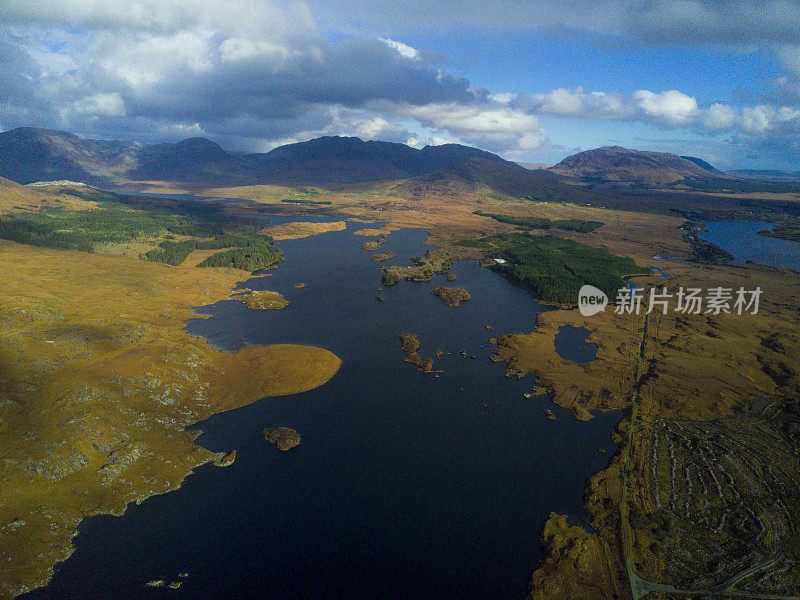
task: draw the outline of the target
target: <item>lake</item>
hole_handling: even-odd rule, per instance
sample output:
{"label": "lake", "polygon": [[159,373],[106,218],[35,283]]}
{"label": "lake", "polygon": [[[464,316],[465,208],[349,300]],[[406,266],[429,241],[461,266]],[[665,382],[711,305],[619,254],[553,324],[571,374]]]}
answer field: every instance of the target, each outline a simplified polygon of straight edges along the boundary
{"label": "lake", "polygon": [[[236,462],[226,469],[208,465],[196,469],[181,489],[131,505],[122,517],[95,516],[81,523],[72,557],[56,567],[52,584],[24,598],[125,600],[142,598],[241,599],[491,599],[524,598],[529,575],[541,559],[540,535],[550,512],[567,513],[575,523],[587,518],[581,499],[587,477],[604,468],[616,449],[609,438],[619,413],[598,414],[591,422],[581,422],[543,396],[525,399],[535,380],[504,377],[505,364],[491,362],[489,337],[531,330],[542,307],[525,291],[474,261],[457,261],[451,270],[458,278],[450,284],[442,274],[425,283],[401,282],[390,289],[380,289],[380,264],[409,264],[408,259],[425,251],[423,230],[393,232],[378,252],[393,251],[398,258],[382,263],[371,261],[354,229],[371,225],[349,223],[348,230],[280,243],[287,261],[241,286],[281,292],[291,304],[280,311],[255,311],[232,299],[196,309],[208,318],[188,321],[186,331],[230,352],[246,344],[297,343],[325,347],[343,358],[342,370],[324,386],[303,394],[262,400],[198,423],[200,444],[215,451],[237,450]],[[440,348],[445,354],[434,362],[440,377],[422,373],[403,361],[398,335],[416,332],[425,358]],[[291,426],[302,435],[302,445],[284,454],[263,439],[264,427]],[[582,361],[594,356],[582,330],[564,331],[559,337],[559,350]],[[439,285],[467,288],[473,299],[452,308],[430,293]],[[179,590],[145,586],[149,580],[183,581]],[[555,412],[557,423],[543,415],[547,407]]]}
{"label": "lake", "polygon": [[717,221],[705,223],[706,231],[700,233],[700,238],[716,245],[734,255],[734,263],[742,263],[752,261],[760,264],[796,270],[800,270],[800,243],[761,235],[757,232],[772,229],[773,225],[768,223],[745,221]]}

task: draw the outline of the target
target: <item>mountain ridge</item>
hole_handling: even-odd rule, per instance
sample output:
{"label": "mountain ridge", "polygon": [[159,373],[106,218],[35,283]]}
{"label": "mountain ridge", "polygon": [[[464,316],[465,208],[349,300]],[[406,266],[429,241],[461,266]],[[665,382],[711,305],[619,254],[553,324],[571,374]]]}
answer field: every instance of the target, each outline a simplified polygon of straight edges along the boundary
{"label": "mountain ridge", "polygon": [[[489,188],[506,195],[533,198],[566,198],[574,184],[642,185],[656,187],[689,184],[697,180],[753,180],[761,177],[748,171],[721,172],[701,158],[610,146],[579,152],[546,169],[532,169],[477,148],[456,143],[415,148],[401,143],[361,139],[357,137],[327,136],[281,146],[264,153],[230,153],[213,141],[199,136],[174,143],[147,144],[115,140],[94,140],[57,130],[22,127],[0,133],[0,176],[24,184],[40,181],[69,180],[109,187],[139,182],[159,181],[184,184],[187,188],[242,186],[262,184],[319,186],[333,189],[372,182],[397,181],[412,197],[424,191]],[[791,179],[793,174],[780,175]]]}
{"label": "mountain ridge", "polygon": [[331,185],[343,185],[390,179],[408,179],[448,167],[471,157],[479,157],[498,165],[512,164],[498,156],[480,149],[456,144],[429,146],[419,149],[399,143],[361,140],[355,137],[328,136],[282,146],[265,153],[233,154],[207,138],[190,138],[174,143],[146,144],[131,142],[86,139],[64,131],[23,127],[0,133],[0,176],[24,184],[41,181],[66,179],[91,184],[112,184],[114,180],[191,182],[201,185],[243,185],[265,183]]}
{"label": "mountain ridge", "polygon": [[683,157],[669,153],[636,150],[615,146],[605,146],[600,148],[584,151],[570,156],[547,170],[566,177],[610,183],[632,183],[650,185],[668,185],[690,177],[727,177],[702,159],[691,157]]}

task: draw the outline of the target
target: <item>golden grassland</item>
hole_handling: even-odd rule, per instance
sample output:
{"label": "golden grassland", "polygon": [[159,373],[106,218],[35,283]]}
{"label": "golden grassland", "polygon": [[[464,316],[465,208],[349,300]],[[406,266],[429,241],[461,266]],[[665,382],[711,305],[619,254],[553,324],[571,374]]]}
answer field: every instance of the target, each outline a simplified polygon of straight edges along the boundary
{"label": "golden grassland", "polygon": [[69,210],[83,210],[93,208],[97,206],[96,202],[84,200],[71,195],[56,193],[48,187],[40,187],[34,188],[22,185],[0,177],[0,215],[15,212],[37,211],[44,207],[51,208],[61,208]]}
{"label": "golden grassland", "polygon": [[192,443],[197,435],[183,428],[218,412],[232,409],[265,397],[296,393],[320,386],[337,372],[341,360],[324,349],[293,345],[249,346],[229,355],[182,331],[185,321],[193,316],[189,307],[210,303],[225,297],[247,273],[232,269],[199,269],[175,267],[121,257],[45,249],[0,242],[0,262],[3,266],[4,288],[0,300],[0,427],[0,598],[9,598],[46,582],[55,563],[71,553],[70,541],[80,520],[90,514],[122,512],[128,502],[173,489],[197,466],[214,458],[213,454]]}
{"label": "golden grassland", "polygon": [[[706,289],[712,287],[762,289],[762,299],[758,314],[686,314],[669,312],[665,315],[658,309],[652,314],[655,355],[649,369],[647,386],[658,386],[662,414],[673,416],[681,415],[699,419],[715,418],[731,413],[733,407],[752,397],[777,393],[777,384],[770,374],[779,373],[789,357],[775,352],[761,343],[770,336],[788,337],[800,335],[800,328],[792,317],[792,310],[800,309],[800,277],[784,270],[754,265],[743,266],[726,265],[683,268],[672,278],[638,277],[639,283],[674,295],[679,287]],[[548,388],[557,403],[572,408],[581,418],[589,417],[588,410],[624,407],[629,400],[639,343],[635,333],[647,308],[647,301],[644,297],[642,314],[617,314],[612,306],[596,316],[584,317],[576,309],[543,312],[538,316],[538,328],[529,333],[504,336],[498,340],[497,356],[507,362],[512,372],[537,375]],[[565,325],[587,328],[592,332],[586,342],[598,344],[597,359],[580,365],[559,357],[554,348],[554,338],[559,328]]]}
{"label": "golden grassland", "polygon": [[367,228],[354,231],[353,234],[367,237],[378,236],[388,236],[391,232],[397,230],[390,227],[384,227],[382,228]]}
{"label": "golden grassland", "polygon": [[[557,403],[573,409],[579,418],[590,418],[590,410],[630,407],[635,386],[639,388],[637,426],[631,442],[632,468],[629,496],[635,573],[648,580],[693,590],[723,584],[747,585],[750,591],[794,593],[800,583],[800,559],[791,549],[797,547],[796,527],[800,521],[800,471],[795,456],[798,451],[797,420],[786,406],[800,389],[800,371],[795,358],[800,354],[800,276],[789,271],[754,265],[728,265],[678,269],[671,279],[642,278],[640,282],[674,291],[679,287],[763,289],[759,314],[650,314],[643,373],[636,381],[636,363],[643,331],[644,316],[614,314],[612,310],[587,318],[574,309],[541,313],[536,331],[499,338],[497,357],[508,362],[510,372],[537,374]],[[619,535],[623,463],[621,451],[606,469],[592,478],[586,495],[594,532],[568,525],[555,514],[545,528],[543,542],[549,556],[533,575],[530,598],[630,598]],[[591,329],[588,341],[598,344],[597,359],[581,365],[560,358],[554,350],[554,336],[563,324]],[[631,419],[624,417],[616,440],[624,445]],[[747,564],[763,566],[750,574],[741,566],[743,553]]]}
{"label": "golden grassland", "polygon": [[346,222],[343,220],[335,222],[293,222],[277,225],[261,230],[260,233],[268,235],[277,240],[287,240],[298,239],[335,231],[342,231],[346,229]]}
{"label": "golden grassland", "polygon": [[[290,211],[297,215],[317,213],[321,210],[353,220],[364,222],[385,222],[381,227],[359,230],[353,234],[368,236],[386,235],[401,228],[424,228],[445,244],[466,236],[486,235],[514,230],[512,226],[473,214],[477,210],[520,216],[542,217],[553,220],[574,219],[602,221],[604,226],[589,234],[559,231],[557,235],[635,258],[641,266],[662,266],[651,257],[685,254],[690,246],[675,232],[685,219],[667,216],[564,203],[532,202],[501,196],[489,190],[438,190],[413,197],[396,185],[387,185],[376,189],[358,188],[336,191],[267,185],[206,188],[195,192],[201,196],[235,198],[280,212]],[[276,239],[294,239],[323,232],[332,224],[312,223],[307,225],[287,224],[264,230]],[[324,199],[330,206],[303,207],[282,202],[287,198],[310,199]],[[252,204],[227,205],[227,211],[246,212],[254,210]]]}

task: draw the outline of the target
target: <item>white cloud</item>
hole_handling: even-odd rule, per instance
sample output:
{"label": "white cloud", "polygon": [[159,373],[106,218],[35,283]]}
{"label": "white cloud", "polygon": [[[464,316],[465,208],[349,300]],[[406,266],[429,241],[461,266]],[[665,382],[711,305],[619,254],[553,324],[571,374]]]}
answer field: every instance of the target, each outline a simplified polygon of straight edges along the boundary
{"label": "white cloud", "polygon": [[573,92],[563,88],[551,91],[540,98],[542,103],[541,111],[566,115],[577,115],[583,112],[584,107],[582,99],[582,89],[579,88]]}
{"label": "white cloud", "polygon": [[686,124],[697,115],[698,105],[696,99],[676,90],[671,90],[658,93],[654,93],[647,90],[637,90],[632,96],[634,102],[641,111],[659,121],[671,126]]}
{"label": "white cloud", "polygon": [[756,135],[763,134],[771,130],[779,129],[787,125],[796,127],[800,126],[800,110],[790,107],[784,107],[776,108],[768,106],[757,106],[753,107],[746,107],[741,110],[738,121],[740,127],[743,132]]}
{"label": "white cloud", "polygon": [[97,94],[83,98],[73,103],[73,108],[75,112],[81,115],[94,116],[102,115],[107,116],[124,116],[126,113],[125,103],[122,97],[116,92]]}
{"label": "white cloud", "polygon": [[713,131],[723,131],[731,129],[737,121],[737,114],[734,109],[727,105],[719,103],[714,103],[706,110],[701,124],[706,128]]}
{"label": "white cloud", "polygon": [[257,38],[267,32],[270,37],[288,39],[300,35],[317,34],[316,22],[307,4],[294,0],[283,2],[268,0],[24,0],[4,1],[0,13],[0,22],[23,26],[82,28],[90,30],[127,30],[131,32],[163,34],[196,29],[211,30],[241,37]]}
{"label": "white cloud", "polygon": [[454,103],[432,103],[424,105],[404,105],[384,106],[384,109],[404,117],[411,117],[426,127],[450,133],[465,142],[501,152],[538,149],[548,144],[547,135],[534,115],[496,103],[485,103],[469,105],[462,105]]}
{"label": "white cloud", "polygon": [[418,50],[404,43],[386,38],[378,38],[388,46],[398,52],[403,57],[408,59],[419,60],[420,55]]}
{"label": "white cloud", "polygon": [[595,91],[587,93],[580,88],[571,90],[561,88],[545,93],[526,95],[500,94],[491,97],[501,100],[504,106],[529,114],[542,114],[575,117],[596,120],[638,121],[664,129],[691,129],[697,132],[714,134],[731,133],[751,137],[761,137],[773,135],[795,135],[800,127],[800,109],[787,105],[734,106],[722,103],[714,103],[705,108],[700,106],[695,98],[677,90],[654,92],[647,90],[638,90],[629,96]]}

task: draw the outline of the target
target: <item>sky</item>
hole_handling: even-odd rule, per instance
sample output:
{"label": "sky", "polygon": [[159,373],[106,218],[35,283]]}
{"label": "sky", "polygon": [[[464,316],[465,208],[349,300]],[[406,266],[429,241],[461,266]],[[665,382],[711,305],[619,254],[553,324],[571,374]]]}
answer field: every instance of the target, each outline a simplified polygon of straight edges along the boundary
{"label": "sky", "polygon": [[234,151],[255,152],[324,135],[350,135],[418,146],[454,142],[482,147],[512,160],[552,164],[577,151],[612,145],[698,156],[723,169],[752,168],[800,169],[800,1],[733,0],[456,0],[429,2],[418,0],[0,0],[0,131],[26,125],[64,130],[86,137],[154,143],[203,135]]}

